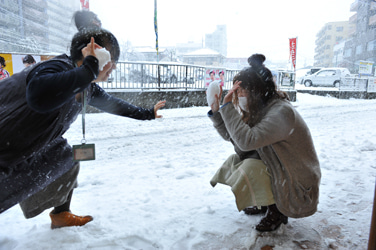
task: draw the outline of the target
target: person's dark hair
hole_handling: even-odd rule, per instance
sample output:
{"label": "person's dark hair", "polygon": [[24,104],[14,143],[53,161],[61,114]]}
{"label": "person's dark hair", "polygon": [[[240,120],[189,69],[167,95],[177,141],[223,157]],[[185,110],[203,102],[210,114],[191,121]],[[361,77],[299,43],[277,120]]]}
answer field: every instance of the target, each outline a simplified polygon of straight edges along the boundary
{"label": "person's dark hair", "polygon": [[6,67],[6,63],[4,57],[0,56],[0,64],[3,66],[1,67]]}
{"label": "person's dark hair", "polygon": [[94,39],[95,43],[105,48],[109,51],[111,55],[111,59],[116,62],[118,61],[120,53],[120,48],[117,40],[115,36],[111,32],[106,30],[86,19],[87,18],[91,18],[96,15],[89,11],[78,11],[74,14],[74,18],[76,26],[79,31],[73,36],[71,43],[70,54],[73,61],[76,62],[84,58],[83,57],[81,50],[90,43],[92,36]]}
{"label": "person's dark hair", "polygon": [[[287,93],[278,90],[276,84],[273,79],[273,76],[270,70],[264,66],[265,56],[261,54],[255,54],[248,58],[248,62],[250,66],[242,70],[234,77],[233,82],[237,81],[241,81],[240,85],[243,89],[247,90],[248,96],[248,104],[249,112],[243,112],[243,118],[251,127],[258,123],[261,119],[263,114],[263,110],[268,104],[270,100],[279,99],[285,99],[289,100]],[[238,100],[236,94],[234,102],[238,106]]]}
{"label": "person's dark hair", "polygon": [[81,11],[76,11],[73,16],[74,20],[76,26],[79,31],[86,28],[93,27],[97,27],[101,28],[101,22],[100,20],[95,13],[92,12],[87,10],[83,10]]}
{"label": "person's dark hair", "polygon": [[28,63],[26,64],[31,64],[36,63],[35,58],[34,60],[33,56],[29,55],[27,55],[23,58],[23,62],[24,64]]}

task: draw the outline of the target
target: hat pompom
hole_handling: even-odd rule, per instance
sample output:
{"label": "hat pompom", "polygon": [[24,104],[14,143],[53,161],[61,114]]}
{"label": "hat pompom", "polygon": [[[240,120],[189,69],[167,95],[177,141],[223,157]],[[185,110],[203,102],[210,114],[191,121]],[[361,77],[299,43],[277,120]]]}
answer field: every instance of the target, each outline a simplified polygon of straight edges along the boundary
{"label": "hat pompom", "polygon": [[248,58],[248,62],[250,66],[256,68],[261,67],[266,59],[266,57],[262,54],[254,54]]}

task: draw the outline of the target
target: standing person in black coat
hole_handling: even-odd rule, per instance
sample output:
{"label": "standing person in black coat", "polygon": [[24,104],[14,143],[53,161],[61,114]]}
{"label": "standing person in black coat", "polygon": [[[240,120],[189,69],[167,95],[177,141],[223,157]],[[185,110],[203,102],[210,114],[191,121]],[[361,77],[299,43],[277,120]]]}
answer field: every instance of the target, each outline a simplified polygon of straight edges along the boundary
{"label": "standing person in black coat", "polygon": [[[141,120],[149,120],[162,117],[156,112],[165,105],[165,101],[158,102],[153,108],[147,109],[135,106],[110,95],[97,85],[96,82],[106,81],[111,72],[115,68],[120,52],[119,45],[114,35],[96,24],[85,26],[75,18],[79,32],[75,34],[71,42],[70,57],[64,54],[27,68],[7,79],[0,86],[0,213],[19,203],[26,218],[34,217],[50,207],[54,208],[50,214],[51,220],[51,228],[56,228],[68,226],[82,226],[92,220],[92,216],[77,216],[71,213],[70,204],[73,190],[77,185],[77,177],[79,170],[79,163],[72,160],[72,148],[62,136],[69,128],[83,108],[82,101],[85,96],[88,104],[108,113]],[[100,71],[95,51],[103,48],[110,52],[111,60]],[[84,16],[89,12],[81,11],[75,13],[75,17]]]}

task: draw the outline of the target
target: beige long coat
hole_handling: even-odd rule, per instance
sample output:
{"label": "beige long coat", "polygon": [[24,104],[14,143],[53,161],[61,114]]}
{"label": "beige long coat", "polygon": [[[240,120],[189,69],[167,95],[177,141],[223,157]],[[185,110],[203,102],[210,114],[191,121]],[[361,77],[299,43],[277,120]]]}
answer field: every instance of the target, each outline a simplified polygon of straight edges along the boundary
{"label": "beige long coat", "polygon": [[271,177],[273,194],[278,208],[283,214],[289,217],[297,218],[309,216],[316,212],[319,199],[319,188],[321,176],[321,172],[318,159],[310,132],[305,122],[289,101],[283,100],[274,100],[267,106],[265,115],[257,125],[251,128],[241,120],[241,116],[235,108],[233,104],[229,103],[225,105],[211,117],[215,127],[224,139],[228,140],[232,139],[238,148],[243,151],[257,150],[261,158],[267,166]]}

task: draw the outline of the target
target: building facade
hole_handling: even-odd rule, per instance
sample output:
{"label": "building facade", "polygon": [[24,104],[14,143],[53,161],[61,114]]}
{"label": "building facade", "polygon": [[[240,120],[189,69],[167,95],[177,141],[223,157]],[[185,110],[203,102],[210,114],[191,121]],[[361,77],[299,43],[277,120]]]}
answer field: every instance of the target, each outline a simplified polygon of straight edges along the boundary
{"label": "building facade", "polygon": [[349,35],[349,30],[351,30],[354,25],[350,24],[349,21],[343,21],[339,22],[332,22],[328,23],[317,33],[316,38],[315,44],[316,44],[314,60],[314,65],[318,67],[333,67],[334,47],[336,45],[347,39]]}
{"label": "building facade", "polygon": [[56,0],[1,0],[0,11],[1,22],[0,23],[0,51],[4,53],[34,53],[38,54],[61,53],[67,53],[70,45],[70,41],[74,33],[77,32],[72,19],[74,12],[80,9],[80,2],[77,0],[67,0],[63,2]]}
{"label": "building facade", "polygon": [[216,51],[222,55],[226,57],[227,55],[227,29],[226,25],[217,25],[216,29],[213,33],[205,35],[205,48],[208,48]]}
{"label": "building facade", "polygon": [[350,17],[350,21],[355,27],[351,30],[349,39],[345,42],[343,60],[343,66],[349,69],[353,73],[357,73],[358,71],[360,61],[364,61],[371,62],[376,65],[376,0],[356,0],[351,4],[350,10],[355,13]]}
{"label": "building facade", "polygon": [[198,50],[203,48],[203,43],[199,43],[191,41],[192,42],[184,43],[180,43],[176,44],[176,54],[178,57],[191,52]]}
{"label": "building facade", "polygon": [[225,58],[223,55],[218,52],[211,49],[205,48],[204,49],[200,49],[186,54],[182,56],[183,62],[189,64],[203,66],[210,66],[219,67],[223,66],[223,65]]}
{"label": "building facade", "polygon": [[339,43],[335,45],[334,44],[333,51],[332,66],[335,67],[346,67],[346,65],[344,63],[344,56],[345,46],[346,40],[344,40]]}

